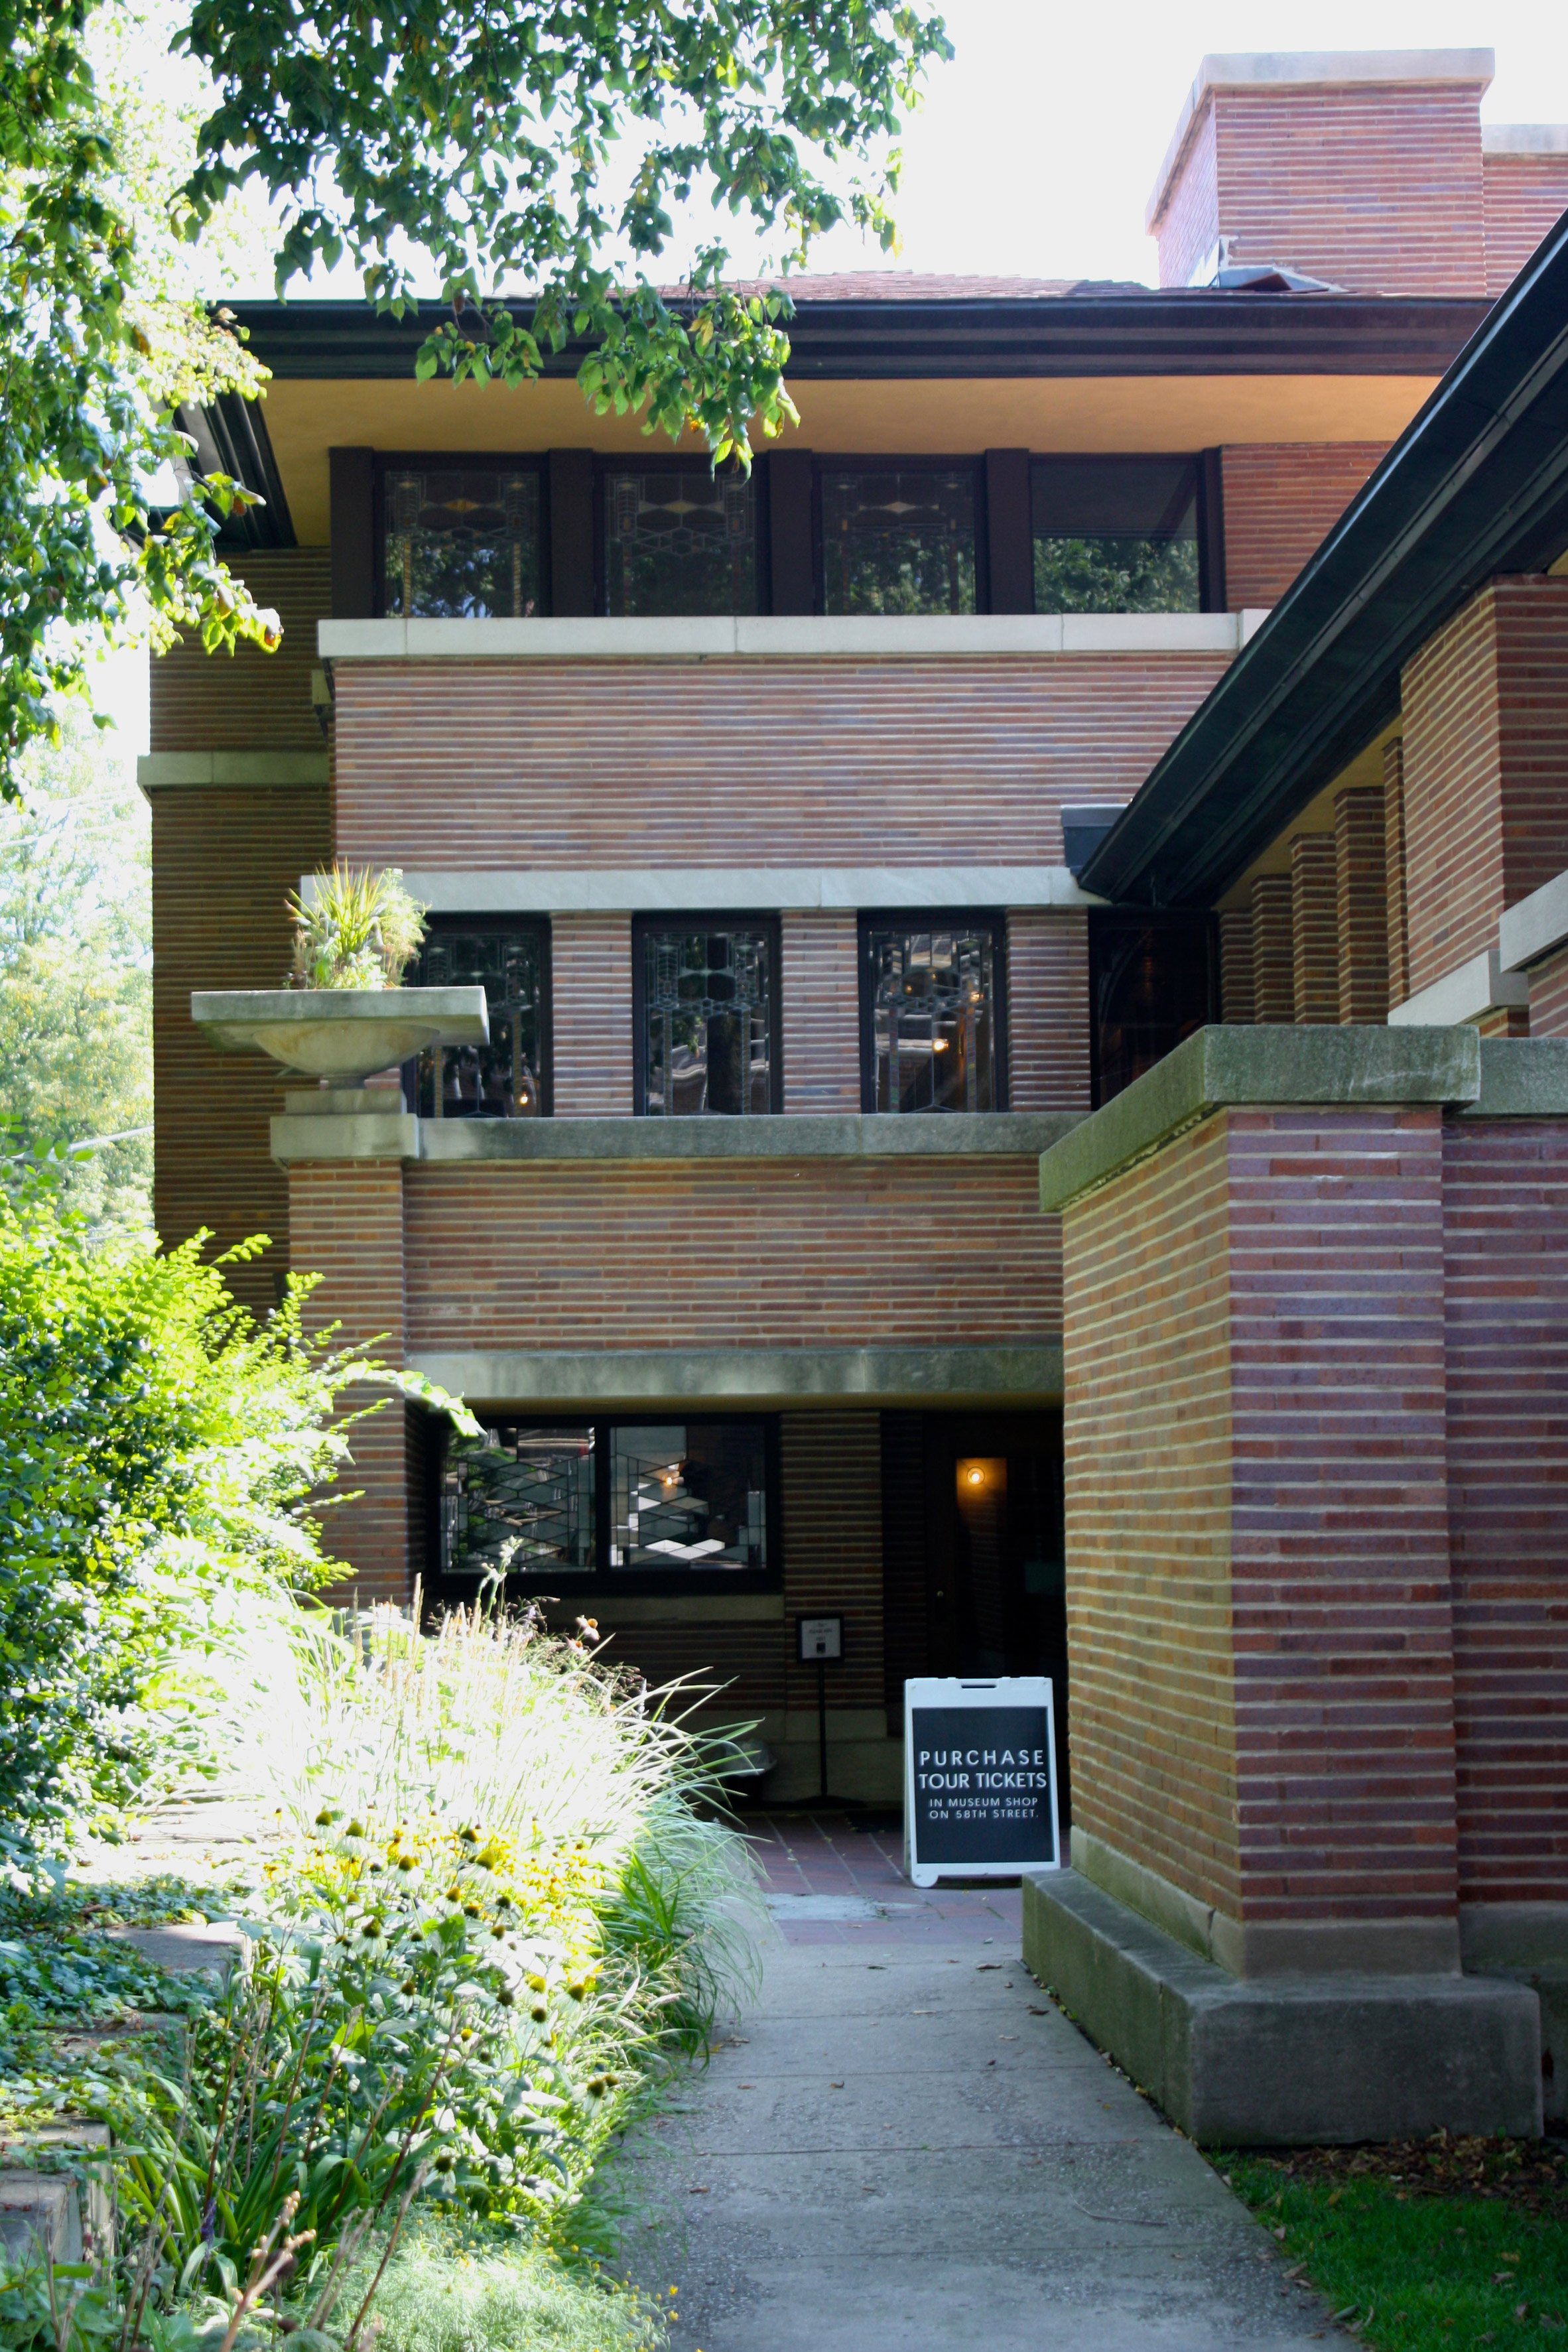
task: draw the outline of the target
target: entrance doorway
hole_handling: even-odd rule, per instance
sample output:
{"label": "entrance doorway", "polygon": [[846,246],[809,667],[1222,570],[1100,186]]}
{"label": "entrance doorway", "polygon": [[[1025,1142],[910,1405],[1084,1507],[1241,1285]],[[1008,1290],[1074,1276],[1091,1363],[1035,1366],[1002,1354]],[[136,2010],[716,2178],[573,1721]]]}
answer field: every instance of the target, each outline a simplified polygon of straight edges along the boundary
{"label": "entrance doorway", "polygon": [[1058,1761],[1065,1827],[1068,1797],[1067,1659],[1061,1414],[1059,1410],[1014,1412],[887,1412],[882,1417],[884,1607],[889,1735],[901,1735],[904,1681],[913,1676],[1047,1675],[1055,1685]]}

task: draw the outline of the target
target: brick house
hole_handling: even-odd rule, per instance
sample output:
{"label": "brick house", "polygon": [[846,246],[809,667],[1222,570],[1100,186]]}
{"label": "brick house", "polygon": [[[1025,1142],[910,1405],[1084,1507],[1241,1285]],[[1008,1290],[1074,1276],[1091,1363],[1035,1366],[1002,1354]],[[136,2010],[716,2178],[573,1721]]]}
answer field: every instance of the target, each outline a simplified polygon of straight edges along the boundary
{"label": "brick house", "polygon": [[[243,310],[273,382],[259,412],[226,403],[193,422],[204,451],[266,492],[233,561],[287,627],[281,653],[218,662],[182,646],[154,665],[152,747],[159,1230],[273,1240],[236,1278],[265,1307],[289,1265],[323,1276],[314,1311],[467,1395],[489,1435],[465,1451],[401,1408],[361,1425],[354,1501],[333,1531],[361,1595],[464,1597],[512,1541],[510,1588],[594,1616],[646,1674],[722,1683],[716,1717],[760,1718],[784,1793],[816,1786],[816,1682],[794,1651],[799,1616],[841,1614],[846,1651],[829,1683],[830,1777],[841,1793],[896,1794],[901,1683],[922,1671],[1072,1673],[1076,1859],[1141,1917],[1208,1913],[1204,1964],[1246,1979],[1291,1903],[1257,1906],[1237,1838],[1238,1596],[1126,1584],[1129,1530],[1236,1552],[1234,1332],[1216,1324],[1216,1205],[1251,1183],[1267,1220],[1279,1091],[1106,1174],[1107,1126],[1205,1052],[1218,1016],[1273,1045],[1268,1024],[1511,1022],[1515,905],[1546,906],[1525,941],[1544,1003],[1559,991],[1553,749],[1552,548],[1494,535],[1459,589],[1415,565],[1434,625],[1368,667],[1289,618],[1327,575],[1353,609],[1367,514],[1399,515],[1404,450],[1433,442],[1431,395],[1568,200],[1568,133],[1481,130],[1489,52],[1206,58],[1151,202],[1162,287],[879,276],[799,281],[791,375],[804,423],[742,482],[584,409],[572,355],[522,392],[414,382],[417,334],[333,301]],[[311,1099],[260,1058],[220,1053],[192,1019],[192,992],[275,985],[289,958],[284,892],[331,858],[401,868],[432,913],[421,978],[487,987],[489,1046],[434,1051],[353,1097]],[[1394,1906],[1352,1898],[1395,1958],[1445,1966],[1458,1927],[1452,1706],[1435,1487],[1399,1523],[1412,1564],[1389,1609],[1427,1613],[1408,1721],[1436,1778],[1360,1850],[1363,1891],[1420,1845]],[[1446,1184],[1485,1186],[1521,1131],[1446,1108],[1460,1045],[1371,1118],[1409,1135],[1439,1261]],[[1445,1448],[1442,1308],[1430,1279],[1417,1422],[1434,1465]],[[1289,705],[1281,679],[1314,664],[1352,703]],[[1423,1013],[1423,998],[1484,963],[1487,1003]],[[1358,1111],[1334,1147],[1388,1159]]]}

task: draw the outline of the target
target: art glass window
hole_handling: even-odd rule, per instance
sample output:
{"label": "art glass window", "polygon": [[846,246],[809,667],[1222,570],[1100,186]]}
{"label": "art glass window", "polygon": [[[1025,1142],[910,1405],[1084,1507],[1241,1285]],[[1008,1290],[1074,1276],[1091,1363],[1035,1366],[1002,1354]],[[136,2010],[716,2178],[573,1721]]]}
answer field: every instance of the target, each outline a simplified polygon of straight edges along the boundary
{"label": "art glass window", "polygon": [[872,921],[862,925],[864,1072],[864,1106],[876,1112],[986,1111],[1001,1108],[1002,1013],[999,999],[1000,954],[997,925],[972,920],[929,928]]}
{"label": "art glass window", "polygon": [[434,987],[482,985],[486,990],[490,1034],[487,1045],[428,1048],[418,1059],[415,1107],[424,1118],[533,1118],[549,1111],[549,1045],[548,931],[542,923],[489,927],[435,919],[410,977],[411,984]]}
{"label": "art glass window", "polygon": [[385,469],[383,475],[383,605],[385,614],[404,617],[528,617],[538,609],[541,591],[540,480],[536,467]]}
{"label": "art glass window", "polygon": [[596,1561],[595,1432],[592,1426],[550,1428],[507,1421],[486,1428],[479,1439],[454,1439],[441,1473],[441,1562],[444,1574],[459,1578],[580,1576],[593,1571]]}
{"label": "art glass window", "polygon": [[1197,465],[1192,457],[1037,457],[1030,467],[1036,611],[1043,613],[1134,613],[1195,612],[1201,609]]}
{"label": "art glass window", "polygon": [[1090,913],[1089,919],[1093,1030],[1091,1060],[1095,1102],[1105,1103],[1149,1069],[1195,1030],[1216,1018],[1213,918],[1205,914],[1175,912],[1151,916],[1119,910]]}
{"label": "art glass window", "polygon": [[746,615],[757,612],[754,488],[752,478],[731,467],[713,475],[705,465],[656,469],[605,471],[602,481],[606,609],[611,616]]}
{"label": "art glass window", "polygon": [[823,469],[820,478],[824,610],[828,614],[963,614],[977,610],[974,469],[966,467],[879,470],[860,467]]}
{"label": "art glass window", "polygon": [[609,1564],[611,1570],[679,1569],[762,1571],[767,1568],[765,1445],[761,1423],[710,1422],[618,1425],[610,1432],[611,1496]]}
{"label": "art glass window", "polygon": [[760,923],[707,929],[689,924],[649,924],[640,929],[642,1064],[640,1108],[647,1115],[758,1115],[775,1108],[773,1014],[776,944],[773,926]]}

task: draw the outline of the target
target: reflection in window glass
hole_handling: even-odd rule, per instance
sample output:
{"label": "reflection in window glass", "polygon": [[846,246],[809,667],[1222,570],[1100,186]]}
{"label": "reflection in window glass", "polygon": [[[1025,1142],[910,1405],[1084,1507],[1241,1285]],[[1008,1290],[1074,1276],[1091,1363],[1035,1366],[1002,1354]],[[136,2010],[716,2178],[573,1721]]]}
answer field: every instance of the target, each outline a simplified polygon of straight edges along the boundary
{"label": "reflection in window glass", "polygon": [[611,1569],[697,1569],[759,1571],[766,1569],[765,1452],[763,1425],[752,1423],[618,1425],[611,1433],[612,1517],[609,1563]]}
{"label": "reflection in window glass", "polygon": [[1131,912],[1092,912],[1089,918],[1090,985],[1094,1021],[1093,1056],[1096,1104],[1108,1101],[1215,1015],[1213,1004],[1212,919],[1203,914],[1136,915]]}
{"label": "reflection in window glass", "polygon": [[443,1573],[459,1577],[531,1576],[587,1573],[595,1566],[595,1433],[591,1427],[553,1430],[507,1423],[487,1428],[479,1439],[453,1438],[444,1465],[441,1499],[441,1558]]}
{"label": "reflection in window glass", "polygon": [[540,593],[539,478],[536,469],[389,469],[384,476],[384,612],[406,617],[526,617],[535,613]]}
{"label": "reflection in window glass", "polygon": [[423,1118],[532,1118],[548,1108],[548,1018],[545,931],[542,926],[493,928],[433,928],[411,973],[411,984],[436,987],[482,985],[486,990],[490,1035],[487,1045],[428,1048],[418,1057],[416,1109]]}
{"label": "reflection in window glass", "polygon": [[820,477],[825,611],[829,614],[973,613],[977,608],[973,474],[968,467],[951,470],[826,469]]}
{"label": "reflection in window glass", "polygon": [[769,928],[760,926],[710,930],[650,925],[642,934],[644,1003],[643,1108],[649,1115],[756,1115],[773,1109],[772,1055],[773,943]]}
{"label": "reflection in window glass", "polygon": [[864,935],[871,1066],[868,1104],[878,1112],[987,1111],[1000,1108],[996,1068],[999,1023],[996,997],[997,950],[994,926],[981,924],[961,929],[926,930],[868,924]]}
{"label": "reflection in window glass", "polygon": [[603,484],[607,610],[612,616],[720,615],[756,612],[755,525],[752,480],[731,468],[712,476],[706,466],[644,471],[606,473]]}
{"label": "reflection in window glass", "polygon": [[1200,609],[1196,460],[1185,457],[1131,457],[1104,458],[1036,458],[1031,468],[1036,610],[1044,613],[1109,612],[1194,612]]}

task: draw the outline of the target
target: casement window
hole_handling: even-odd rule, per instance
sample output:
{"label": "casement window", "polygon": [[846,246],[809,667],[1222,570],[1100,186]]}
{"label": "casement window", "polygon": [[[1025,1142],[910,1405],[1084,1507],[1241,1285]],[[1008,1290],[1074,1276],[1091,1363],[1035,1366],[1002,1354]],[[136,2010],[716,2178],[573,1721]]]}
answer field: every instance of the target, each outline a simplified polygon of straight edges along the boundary
{"label": "casement window", "polygon": [[964,914],[862,919],[860,925],[862,1103],[868,1112],[989,1111],[1005,1108],[1004,962],[1001,919]]}
{"label": "casement window", "polygon": [[1038,613],[1194,613],[1203,608],[1200,551],[1198,460],[1189,456],[1037,457],[1030,467],[1035,606]]}
{"label": "casement window", "polygon": [[826,614],[966,614],[977,611],[976,470],[973,465],[896,462],[822,467],[818,478],[822,610]]}
{"label": "casement window", "polygon": [[705,1578],[761,1585],[777,1575],[775,1425],[769,1420],[700,1415],[679,1419],[550,1423],[497,1417],[477,1439],[453,1438],[443,1463],[440,1504],[441,1573],[454,1581],[510,1577],[522,1589],[607,1582],[678,1589]]}
{"label": "casement window", "polygon": [[602,611],[621,617],[752,614],[758,611],[757,491],[753,478],[729,466],[712,474],[706,462],[603,467],[600,475]]}
{"label": "casement window", "polygon": [[486,921],[438,917],[431,919],[424,946],[409,975],[410,984],[436,987],[483,985],[489,1004],[489,1041],[485,1045],[426,1049],[410,1067],[405,1088],[411,1106],[426,1118],[531,1118],[548,1114],[551,1107],[550,964],[548,924],[524,919]]}
{"label": "casement window", "polygon": [[378,467],[380,562],[383,614],[398,617],[528,617],[541,608],[542,564],[541,475],[537,460],[473,464],[440,457],[433,460],[385,461]]}
{"label": "casement window", "polygon": [[782,1108],[777,1027],[778,926],[773,918],[721,917],[640,919],[634,926],[634,1026],[637,1043],[636,1108],[647,1116],[761,1116]]}
{"label": "casement window", "polygon": [[1158,1062],[1195,1030],[1219,1018],[1214,918],[1206,913],[1107,911],[1091,911],[1089,918],[1092,1092],[1096,1106],[1108,1101]]}

